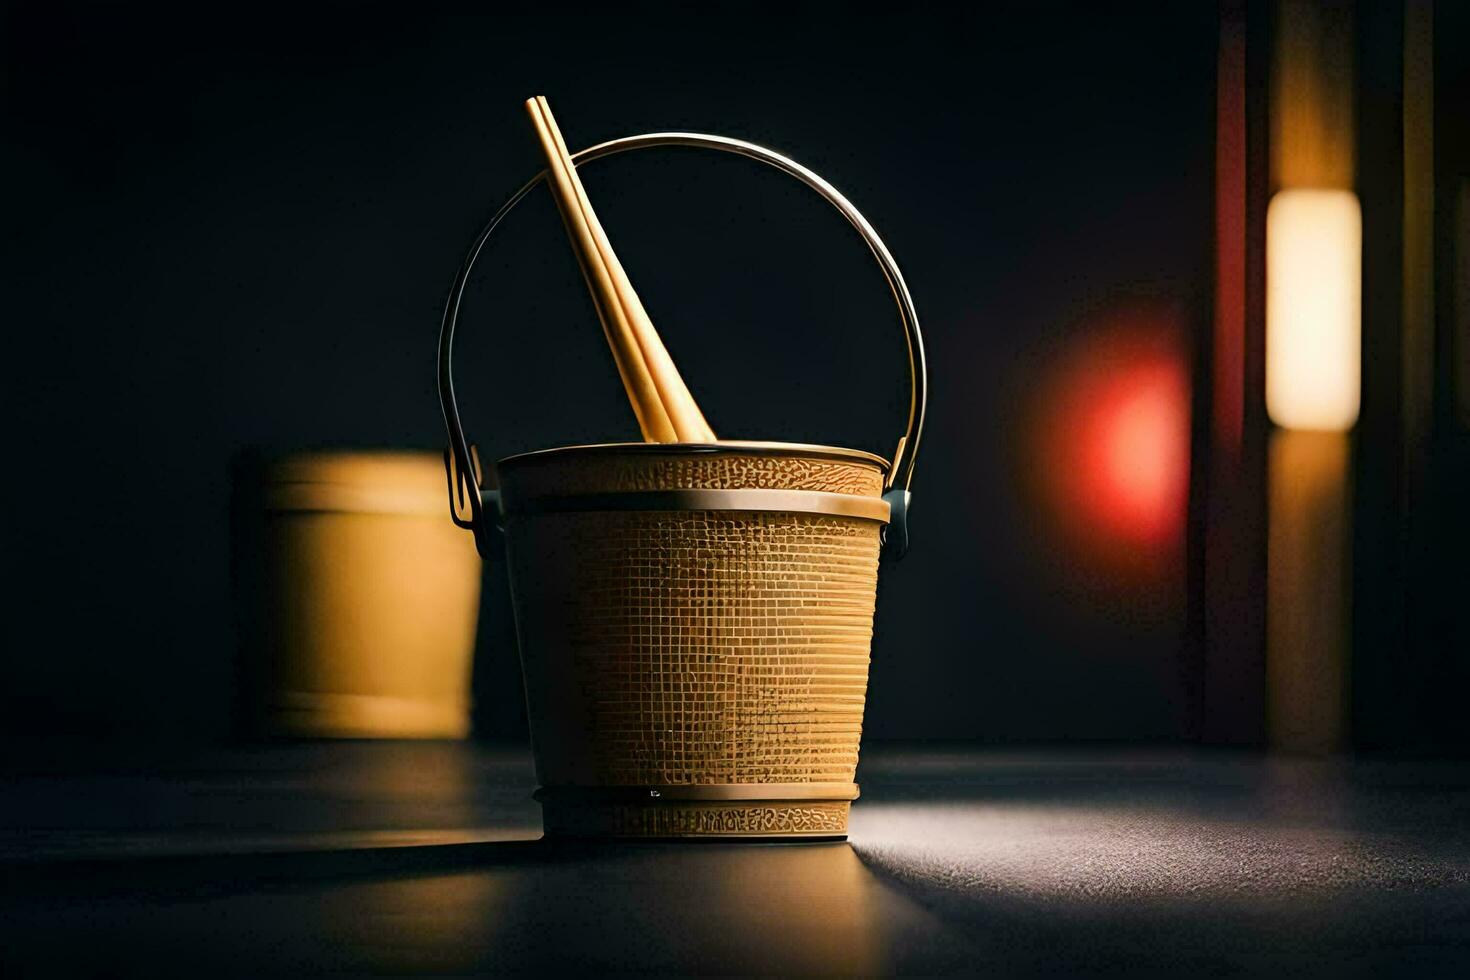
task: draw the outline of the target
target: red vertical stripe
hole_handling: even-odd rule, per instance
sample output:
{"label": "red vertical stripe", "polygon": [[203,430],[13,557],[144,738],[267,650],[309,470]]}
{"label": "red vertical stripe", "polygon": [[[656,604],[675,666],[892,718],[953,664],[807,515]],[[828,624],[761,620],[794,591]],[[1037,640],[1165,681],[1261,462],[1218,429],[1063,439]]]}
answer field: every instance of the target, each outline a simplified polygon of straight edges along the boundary
{"label": "red vertical stripe", "polygon": [[1233,4],[1221,5],[1216,114],[1215,267],[1215,314],[1213,335],[1211,428],[1213,441],[1225,464],[1238,464],[1243,449],[1246,327],[1246,197],[1247,175],[1246,138],[1246,36],[1243,9]]}

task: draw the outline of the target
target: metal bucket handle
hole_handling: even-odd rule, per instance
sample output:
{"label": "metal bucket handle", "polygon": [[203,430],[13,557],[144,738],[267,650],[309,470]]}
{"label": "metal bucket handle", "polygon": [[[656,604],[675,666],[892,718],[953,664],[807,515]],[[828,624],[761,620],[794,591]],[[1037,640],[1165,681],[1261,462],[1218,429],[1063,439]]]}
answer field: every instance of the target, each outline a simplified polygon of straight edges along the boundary
{"label": "metal bucket handle", "polygon": [[[667,146],[689,146],[729,152],[762,162],[799,179],[835,207],[861,235],[879,264],[894,296],[905,333],[910,373],[910,403],[906,431],[897,444],[883,497],[890,504],[890,518],[883,537],[885,558],[900,559],[908,550],[907,514],[911,497],[909,490],[923,426],[926,401],[926,369],[922,337],[912,297],[902,275],[886,245],[863,215],[839,192],[819,175],[777,152],[742,140],[707,134],[671,132],[637,135],[611,140],[577,152],[570,159],[578,165],[631,150]],[[488,539],[491,532],[484,513],[492,503],[498,511],[498,492],[483,490],[483,475],[477,454],[463,432],[454,392],[451,361],[454,334],[467,281],[485,243],[505,216],[547,175],[544,170],[516,191],[485,225],[467,253],[448,296],[442,321],[438,355],[438,387],[449,440],[445,460],[452,518],[457,525],[473,531],[481,554],[489,555]]]}

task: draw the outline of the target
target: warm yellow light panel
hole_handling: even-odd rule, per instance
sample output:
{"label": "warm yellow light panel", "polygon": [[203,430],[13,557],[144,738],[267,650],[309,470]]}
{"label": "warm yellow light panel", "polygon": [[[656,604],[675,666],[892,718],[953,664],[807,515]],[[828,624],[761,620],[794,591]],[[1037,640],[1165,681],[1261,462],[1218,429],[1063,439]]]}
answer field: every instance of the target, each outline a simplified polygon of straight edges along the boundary
{"label": "warm yellow light panel", "polygon": [[1279,426],[1296,430],[1343,431],[1352,428],[1359,414],[1361,364],[1361,213],[1356,195],[1345,190],[1296,189],[1277,192],[1269,206],[1267,220],[1266,400],[1269,417]]}

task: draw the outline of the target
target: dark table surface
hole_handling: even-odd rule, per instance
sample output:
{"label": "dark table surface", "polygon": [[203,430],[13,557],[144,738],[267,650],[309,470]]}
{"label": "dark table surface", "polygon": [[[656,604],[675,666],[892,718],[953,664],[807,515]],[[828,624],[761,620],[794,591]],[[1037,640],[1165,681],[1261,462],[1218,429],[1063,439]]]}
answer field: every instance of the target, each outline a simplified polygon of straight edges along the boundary
{"label": "dark table surface", "polygon": [[312,743],[183,751],[136,745],[82,746],[21,742],[8,744],[0,786],[0,963],[6,975],[437,974],[528,972],[801,974],[972,973],[991,975],[1470,975],[1470,772],[1463,763],[1312,761],[1178,751],[1037,751],[867,749],[849,845],[573,844],[542,842],[526,751],[451,743]]}

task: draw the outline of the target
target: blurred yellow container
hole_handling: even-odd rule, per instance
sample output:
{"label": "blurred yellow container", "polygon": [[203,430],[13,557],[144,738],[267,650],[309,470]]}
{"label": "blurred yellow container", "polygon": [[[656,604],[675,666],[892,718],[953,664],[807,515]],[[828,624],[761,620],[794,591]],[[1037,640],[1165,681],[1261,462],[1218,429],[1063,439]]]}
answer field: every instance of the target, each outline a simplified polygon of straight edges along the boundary
{"label": "blurred yellow container", "polygon": [[436,454],[399,452],[326,452],[289,456],[266,468],[263,488],[264,520],[258,635],[261,644],[259,726],[269,734],[353,738],[462,738],[470,728],[470,679],[481,584],[481,565],[474,546],[443,513],[444,473]]}

